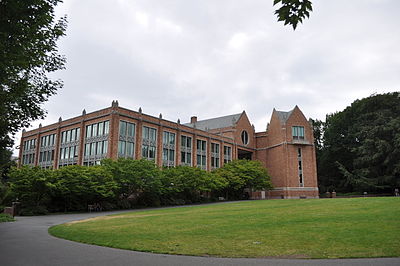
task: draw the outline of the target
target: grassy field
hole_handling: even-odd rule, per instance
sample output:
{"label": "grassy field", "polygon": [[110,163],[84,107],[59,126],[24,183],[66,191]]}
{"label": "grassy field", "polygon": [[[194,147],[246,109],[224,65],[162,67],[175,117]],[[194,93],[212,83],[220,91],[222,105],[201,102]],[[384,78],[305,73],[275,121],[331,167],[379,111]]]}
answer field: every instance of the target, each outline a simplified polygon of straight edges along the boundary
{"label": "grassy field", "polygon": [[55,236],[85,243],[133,250],[160,253],[226,257],[266,257],[289,258],[342,258],[365,257],[400,257],[400,198],[386,198],[317,199],[301,200],[271,200],[236,202],[190,207],[172,208],[126,213],[121,215],[107,216],[50,227],[49,232]]}

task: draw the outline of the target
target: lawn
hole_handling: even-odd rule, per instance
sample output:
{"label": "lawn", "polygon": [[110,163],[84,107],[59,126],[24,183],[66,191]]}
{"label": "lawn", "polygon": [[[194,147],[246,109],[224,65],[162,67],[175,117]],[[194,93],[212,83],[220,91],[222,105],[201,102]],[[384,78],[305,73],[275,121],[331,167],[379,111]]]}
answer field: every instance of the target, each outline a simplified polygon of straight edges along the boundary
{"label": "lawn", "polygon": [[100,217],[51,227],[48,231],[55,236],[80,242],[118,248],[159,253],[225,257],[266,257],[289,258],[349,258],[372,257],[400,257],[400,198],[382,198],[320,199],[292,200],[269,200],[234,202],[199,206],[139,211],[117,215]]}

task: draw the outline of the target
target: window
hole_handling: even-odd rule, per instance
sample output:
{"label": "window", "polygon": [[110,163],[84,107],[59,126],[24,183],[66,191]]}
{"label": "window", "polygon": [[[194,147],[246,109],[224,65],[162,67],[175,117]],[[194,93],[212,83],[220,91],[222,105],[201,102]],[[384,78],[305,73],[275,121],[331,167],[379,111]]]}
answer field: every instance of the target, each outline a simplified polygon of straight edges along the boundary
{"label": "window", "polygon": [[108,135],[109,133],[109,121],[105,121],[104,124],[104,130],[103,135]]}
{"label": "window", "polygon": [[299,181],[299,185],[300,187],[304,187],[303,169],[302,164],[302,152],[301,148],[298,148],[298,171]]}
{"label": "window", "polygon": [[144,126],[143,125],[142,138],[142,157],[151,160],[155,160],[156,156],[156,129]]}
{"label": "window", "polygon": [[207,168],[207,160],[206,153],[207,155],[206,145],[207,145],[206,141],[202,140],[197,140],[197,167],[202,168],[200,169],[206,170]]}
{"label": "window", "polygon": [[230,163],[228,162],[232,161],[232,152],[231,147],[228,146],[224,146],[224,163]]}
{"label": "window", "polygon": [[126,126],[127,122],[121,121],[120,120],[119,128],[119,132],[120,136],[126,136]]}
{"label": "window", "polygon": [[192,138],[190,137],[185,136],[181,136],[181,165],[184,165],[191,166],[192,156]]}
{"label": "window", "polygon": [[127,123],[127,134],[125,134],[129,137],[134,137],[135,135],[135,124],[131,123]]}
{"label": "window", "polygon": [[108,140],[106,140],[102,142],[103,148],[102,150],[103,154],[107,154],[108,150]]}
{"label": "window", "polygon": [[61,132],[61,138],[59,158],[58,166],[60,167],[68,165],[75,165],[78,163],[78,159],[80,142],[80,128],[74,128]]}
{"label": "window", "polygon": [[40,147],[39,152],[38,165],[42,168],[52,168],[53,166],[54,156],[55,142],[55,138],[56,134],[49,134],[51,135],[42,136],[40,139]]}
{"label": "window", "polygon": [[123,121],[120,121],[119,128],[119,132],[118,153],[118,157],[129,158],[134,158],[135,128],[135,124]]}
{"label": "window", "polygon": [[246,130],[243,130],[241,134],[241,139],[243,144],[246,145],[249,143],[249,139],[248,134]]}
{"label": "window", "polygon": [[[109,122],[110,121],[102,121],[97,123],[86,126],[85,145],[83,164],[89,166],[94,165],[98,165],[103,158],[107,157],[108,147]],[[77,131],[77,136],[79,133]]]}
{"label": "window", "polygon": [[69,131],[71,130],[67,131],[66,140],[66,142],[70,142],[71,140],[71,131]]}
{"label": "window", "polygon": [[174,166],[175,166],[175,134],[173,133],[164,131],[163,134],[163,157],[162,155],[163,161],[163,166],[169,167]]}
{"label": "window", "polygon": [[86,125],[86,137],[87,139],[92,137],[92,125],[88,125],[87,127]]}
{"label": "window", "polygon": [[98,135],[101,136],[104,134],[104,123],[99,123],[98,126]]}
{"label": "window", "polygon": [[98,135],[98,124],[93,124],[92,127],[92,136],[94,137]]}
{"label": "window", "polygon": [[220,166],[220,145],[215,143],[211,143],[211,165],[212,169],[219,168]]}
{"label": "window", "polygon": [[292,129],[292,133],[293,139],[299,139],[303,140],[304,138],[304,127],[302,126],[293,126]]}

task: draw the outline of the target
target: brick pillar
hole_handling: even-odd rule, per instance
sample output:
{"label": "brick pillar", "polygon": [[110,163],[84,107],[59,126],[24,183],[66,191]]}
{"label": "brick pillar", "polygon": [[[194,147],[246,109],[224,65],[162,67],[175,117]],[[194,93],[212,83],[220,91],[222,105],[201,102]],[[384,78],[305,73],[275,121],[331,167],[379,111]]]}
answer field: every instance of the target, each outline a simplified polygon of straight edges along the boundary
{"label": "brick pillar", "polygon": [[38,166],[39,159],[40,147],[40,129],[39,129],[37,134],[36,135],[36,143],[35,152],[34,165],[37,166]]}
{"label": "brick pillar", "polygon": [[112,111],[111,112],[109,133],[108,142],[108,153],[107,157],[116,160],[118,157],[118,149],[119,129],[119,114],[117,110],[118,107],[113,107]]}
{"label": "brick pillar", "polygon": [[206,154],[207,161],[206,168],[207,166],[206,170],[211,171],[211,139],[209,136],[207,139]]}
{"label": "brick pillar", "polygon": [[141,148],[142,144],[142,136],[143,126],[142,117],[141,114],[137,122],[136,136],[135,147],[135,158],[138,160],[142,158]]}
{"label": "brick pillar", "polygon": [[197,166],[197,135],[195,132],[193,135],[192,152],[192,166],[195,167]]}
{"label": "brick pillar", "polygon": [[[60,122],[57,127],[56,134],[56,139],[55,143],[54,156],[53,169],[58,169],[59,154],[61,142],[61,131]],[[78,155],[78,161],[79,159],[79,153]],[[82,130],[81,131],[82,133]]]}
{"label": "brick pillar", "polygon": [[25,132],[25,128],[22,133],[20,141],[19,152],[18,167],[21,167],[22,165],[23,150],[24,148],[24,136],[23,136]]}
{"label": "brick pillar", "polygon": [[176,166],[180,165],[181,159],[181,154],[180,150],[181,144],[181,131],[179,127],[177,127],[176,136],[175,154],[176,152],[175,160],[175,166]]}
{"label": "brick pillar", "polygon": [[[82,117],[80,124],[80,131],[79,148],[78,160],[77,164],[79,165],[83,165],[83,160],[85,149],[85,138],[86,134],[85,119],[85,115],[87,114],[83,114]],[[61,144],[61,139],[60,142]]]}
{"label": "brick pillar", "polygon": [[160,123],[158,127],[157,139],[156,144],[156,164],[161,167],[162,167],[163,163],[162,162],[163,144],[163,126],[160,120]]}
{"label": "brick pillar", "polygon": [[223,139],[220,143],[220,165],[218,166],[222,167],[224,164],[224,142]]}

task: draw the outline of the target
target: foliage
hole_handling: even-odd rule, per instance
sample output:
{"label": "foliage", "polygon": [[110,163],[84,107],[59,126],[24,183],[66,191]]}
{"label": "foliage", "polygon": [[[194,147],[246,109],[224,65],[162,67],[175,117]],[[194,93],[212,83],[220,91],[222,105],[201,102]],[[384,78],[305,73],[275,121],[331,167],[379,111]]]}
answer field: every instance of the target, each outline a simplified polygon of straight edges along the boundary
{"label": "foliage", "polygon": [[[3,206],[5,202],[4,202],[7,197],[8,197],[10,193],[10,189],[9,189],[8,185],[0,181],[0,205],[1,206]],[[0,212],[2,211],[0,207]]]}
{"label": "foliage", "polygon": [[[12,168],[10,175],[10,198],[20,201],[20,214],[27,215],[45,214],[49,212],[68,211],[86,211],[89,205],[99,205],[102,209],[129,208],[140,206],[174,205],[203,202],[212,200],[212,195],[219,196],[223,193],[229,195],[232,199],[241,197],[244,188],[262,189],[271,187],[268,174],[258,161],[234,161],[212,173],[193,167],[181,166],[170,168],[159,169],[153,161],[143,159],[139,160],[121,158],[117,160],[107,159],[103,160],[101,165],[88,167],[75,165],[67,166],[54,170],[49,170],[33,167]],[[0,193],[4,187],[4,186],[0,186]]]}
{"label": "foliage", "polygon": [[0,104],[0,157],[2,165],[10,161],[5,155],[14,142],[12,136],[20,129],[28,126],[31,121],[44,117],[45,113],[42,104],[62,86],[62,82],[58,80],[52,80],[47,74],[64,68],[65,58],[57,53],[56,41],[65,34],[66,26],[66,18],[62,17],[56,22],[54,8],[62,0],[1,0],[0,5]]}
{"label": "foliage", "polygon": [[88,204],[98,203],[102,201],[109,200],[115,196],[114,192],[117,186],[110,172],[99,166],[88,167],[82,166],[74,165],[72,166],[66,166],[54,171],[54,177],[53,181],[54,187],[54,191],[53,195],[55,199],[62,199],[64,207],[63,211],[80,210],[86,210]]}
{"label": "foliage", "polygon": [[218,176],[223,181],[221,182],[226,184],[223,190],[228,198],[239,199],[243,196],[243,192],[245,188],[249,188],[257,190],[269,189],[272,188],[272,184],[270,178],[266,169],[262,165],[260,161],[246,160],[235,160],[214,171],[214,175]]}
{"label": "foliage", "polygon": [[313,132],[314,139],[314,143],[317,153],[322,150],[323,146],[323,142],[324,136],[323,137],[324,131],[324,127],[325,123],[321,120],[315,119],[317,120],[310,119],[311,121]]}
{"label": "foliage", "polygon": [[145,159],[137,160],[121,158],[115,161],[108,159],[102,161],[102,165],[109,171],[110,171],[117,185],[117,194],[121,200],[131,200],[133,205],[134,204],[141,201],[147,205],[152,205],[160,193],[160,171],[154,162]]}
{"label": "foliage", "polygon": [[343,111],[328,115],[323,126],[323,146],[317,154],[319,183],[322,191],[335,189],[340,192],[364,192],[389,193],[400,186],[400,94],[396,92],[371,96],[354,102]]}
{"label": "foliage", "polygon": [[[12,151],[8,149],[2,149],[1,147],[2,144],[0,143],[0,181],[6,181],[8,177],[8,173],[9,173],[11,167],[16,166],[16,162],[12,160]],[[1,138],[0,141],[1,143]]]}
{"label": "foliage", "polygon": [[310,13],[312,10],[312,2],[308,0],[274,0],[273,4],[274,6],[280,3],[282,6],[274,12],[278,16],[278,21],[284,21],[284,25],[291,24],[294,30],[295,30],[299,22],[302,23],[305,18],[309,18]]}
{"label": "foliage", "polygon": [[114,192],[117,187],[110,172],[99,166],[88,167],[76,166],[68,166],[55,170],[42,169],[37,167],[31,168],[32,167],[13,168],[10,174],[11,178],[10,184],[12,197],[20,202],[20,215],[30,215],[45,214],[49,211],[79,211],[86,210],[88,204],[100,203],[107,200],[112,201],[115,196]]}
{"label": "foliage", "polygon": [[161,209],[126,213],[118,215],[100,217],[83,221],[51,227],[49,231],[52,235],[80,242],[125,249],[159,253],[194,255],[199,256],[232,257],[321,258],[368,257],[400,257],[400,250],[398,214],[400,210],[400,198],[392,197],[377,198],[281,200],[247,201],[189,207]]}
{"label": "foliage", "polygon": [[23,167],[19,168],[13,168],[10,173],[11,183],[10,187],[13,194],[13,198],[21,202],[21,209],[30,208],[37,208],[48,205],[50,201],[50,196],[54,187],[54,186],[51,182],[52,171],[50,170],[42,169],[38,167],[30,168],[32,167]]}
{"label": "foliage", "polygon": [[11,222],[16,220],[11,216],[9,215],[10,214],[0,213],[0,223],[5,222]]}
{"label": "foliage", "polygon": [[183,166],[178,166],[176,167],[163,169],[162,174],[162,189],[163,187],[162,195],[165,202],[173,204],[176,203],[189,203],[200,202],[205,194],[223,187],[224,185],[218,177],[204,170],[195,167]]}

